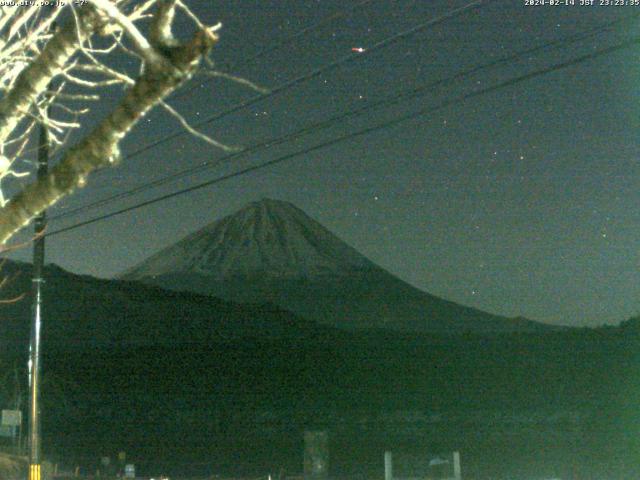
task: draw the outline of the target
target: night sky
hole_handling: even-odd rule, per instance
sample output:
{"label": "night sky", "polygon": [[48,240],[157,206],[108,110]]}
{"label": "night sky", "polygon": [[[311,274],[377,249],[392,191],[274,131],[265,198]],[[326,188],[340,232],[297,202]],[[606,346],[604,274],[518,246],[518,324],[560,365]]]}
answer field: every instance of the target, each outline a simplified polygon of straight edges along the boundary
{"label": "night sky", "polygon": [[[71,271],[103,277],[113,276],[187,234],[262,197],[289,200],[375,262],[414,286],[441,297],[495,313],[577,326],[616,323],[640,312],[640,170],[637,159],[640,148],[640,46],[633,46],[445,107],[423,116],[330,146],[222,183],[48,238],[46,259]],[[271,88],[351,54],[354,47],[366,49],[341,66],[201,128],[222,142],[248,146],[414,87],[421,86],[519,51],[572,36],[619,19],[628,19],[607,30],[578,42],[562,41],[556,46],[464,78],[445,82],[406,102],[376,109],[288,143],[232,160],[205,171],[132,197],[50,223],[50,231],[304,148],[404,115],[629,40],[640,34],[640,6],[559,6],[525,6],[525,0],[495,1],[376,50],[367,50],[378,42],[468,3],[456,0],[373,0],[366,2],[327,0],[188,1],[206,23],[222,22],[221,41],[212,54],[218,68]],[[119,167],[90,176],[89,185],[51,210],[51,216],[226,155],[187,134],[123,161]],[[259,94],[225,80],[197,77],[169,102],[196,123]],[[158,110],[147,117],[123,143],[124,155],[180,129],[175,120]],[[264,55],[258,52],[329,17],[321,25]],[[109,106],[107,102],[85,121],[89,126]]]}

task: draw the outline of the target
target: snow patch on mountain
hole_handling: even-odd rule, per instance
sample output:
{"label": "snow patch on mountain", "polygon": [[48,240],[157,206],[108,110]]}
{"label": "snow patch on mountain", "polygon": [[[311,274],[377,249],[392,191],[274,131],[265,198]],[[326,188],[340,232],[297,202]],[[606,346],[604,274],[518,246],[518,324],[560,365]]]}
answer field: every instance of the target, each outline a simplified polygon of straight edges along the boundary
{"label": "snow patch on mountain", "polygon": [[374,264],[292,204],[287,202],[269,199],[252,203],[236,213],[212,223],[151,257],[123,274],[122,278],[135,279],[165,275],[194,273],[218,279],[246,276],[261,276],[295,278],[310,278],[323,275],[344,275],[356,270],[376,268]]}

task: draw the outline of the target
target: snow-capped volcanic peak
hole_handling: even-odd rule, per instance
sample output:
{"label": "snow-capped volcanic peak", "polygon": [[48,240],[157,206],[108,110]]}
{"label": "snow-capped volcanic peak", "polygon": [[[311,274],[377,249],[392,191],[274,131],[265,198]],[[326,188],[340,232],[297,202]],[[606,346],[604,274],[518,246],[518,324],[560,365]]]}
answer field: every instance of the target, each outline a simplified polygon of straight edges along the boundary
{"label": "snow-capped volcanic peak", "polygon": [[209,225],[149,258],[122,275],[121,279],[139,281],[167,289],[217,297],[233,302],[276,305],[305,319],[339,328],[382,328],[410,332],[442,333],[528,331],[539,331],[544,326],[530,321],[516,321],[453,303],[419,290],[374,264],[290,203],[266,199],[251,204],[236,213]]}
{"label": "snow-capped volcanic peak", "polygon": [[249,276],[310,277],[326,274],[341,275],[361,268],[375,268],[374,264],[338,238],[291,203],[269,199],[251,203],[241,210],[209,225],[156,254],[125,273],[122,277],[132,279],[170,274],[196,273],[220,279],[235,276]]}

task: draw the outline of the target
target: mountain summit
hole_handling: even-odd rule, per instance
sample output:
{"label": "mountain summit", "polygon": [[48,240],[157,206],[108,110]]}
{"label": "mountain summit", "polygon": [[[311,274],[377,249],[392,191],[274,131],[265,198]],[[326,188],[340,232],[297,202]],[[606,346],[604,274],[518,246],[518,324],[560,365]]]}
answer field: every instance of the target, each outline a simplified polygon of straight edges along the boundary
{"label": "mountain summit", "polygon": [[237,212],[207,226],[159,252],[121,275],[122,279],[140,281],[175,290],[185,290],[219,297],[236,302],[272,303],[313,321],[343,328],[383,328],[412,332],[450,333],[479,332],[536,331],[551,327],[524,319],[510,319],[453,303],[421,291],[402,281],[366,258],[291,203],[268,199],[249,204]]}
{"label": "mountain summit", "polygon": [[358,269],[375,268],[375,265],[292,204],[287,202],[269,199],[264,199],[250,204],[236,213],[219,220],[188,236],[174,245],[163,250],[123,274],[123,278],[133,279],[171,274],[192,274],[205,275],[219,281],[239,276],[269,276],[277,278],[308,278],[326,274],[342,275]]}

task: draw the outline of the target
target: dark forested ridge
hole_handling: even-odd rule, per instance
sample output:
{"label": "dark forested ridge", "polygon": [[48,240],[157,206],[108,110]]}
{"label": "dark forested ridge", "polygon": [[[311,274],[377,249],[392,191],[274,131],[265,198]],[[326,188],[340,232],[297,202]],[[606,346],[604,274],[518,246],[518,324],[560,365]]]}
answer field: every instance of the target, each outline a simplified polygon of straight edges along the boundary
{"label": "dark forested ridge", "polygon": [[[506,440],[510,448],[552,442],[558,449],[606,462],[623,452],[637,448],[639,387],[638,372],[639,330],[635,321],[622,327],[538,335],[527,334],[485,338],[479,336],[402,338],[376,331],[358,338],[259,339],[247,338],[222,343],[90,349],[48,349],[44,359],[45,375],[51,387],[45,391],[45,429],[52,454],[84,456],[88,464],[117,444],[148,466],[171,459],[171,464],[209,462],[228,473],[258,473],[279,463],[294,473],[299,466],[302,430],[309,428],[327,428],[337,446],[334,468],[353,469],[352,461],[362,454],[365,463],[377,458],[382,450],[418,442],[446,449],[478,450],[478,459]],[[233,463],[243,451],[246,455],[246,463]],[[350,448],[354,454],[340,458]],[[634,461],[633,455],[618,461]],[[486,467],[476,459],[478,470]]]}
{"label": "dark forested ridge", "polygon": [[[352,472],[366,464],[378,472],[383,450],[423,445],[444,450],[461,449],[468,470],[499,477],[497,469],[506,459],[490,457],[509,448],[514,458],[531,459],[543,455],[530,467],[536,471],[542,461],[568,471],[577,464],[627,476],[638,467],[640,383],[640,319],[632,319],[616,327],[491,335],[418,335],[379,330],[345,331],[320,326],[270,305],[241,305],[192,294],[177,293],[140,285],[73,276],[54,267],[47,284],[47,310],[43,339],[44,360],[43,413],[46,450],[50,457],[92,465],[115,448],[126,450],[142,468],[192,468],[194,473],[253,474],[283,468],[293,473],[300,471],[301,435],[305,428],[325,428],[331,431],[335,472]],[[3,371],[25,365],[28,333],[28,301],[3,306],[0,324]],[[18,277],[8,295],[28,285],[28,277]],[[11,388],[4,388],[3,404],[9,405]],[[522,468],[513,459],[512,471]]]}

